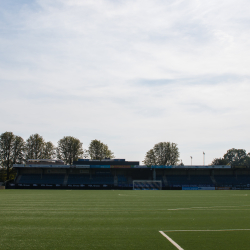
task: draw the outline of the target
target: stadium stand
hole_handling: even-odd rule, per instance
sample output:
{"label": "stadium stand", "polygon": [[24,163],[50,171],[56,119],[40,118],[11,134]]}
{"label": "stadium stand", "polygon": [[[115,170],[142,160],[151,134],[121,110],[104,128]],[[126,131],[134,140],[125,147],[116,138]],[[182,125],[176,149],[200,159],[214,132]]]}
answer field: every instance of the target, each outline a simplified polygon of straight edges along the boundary
{"label": "stadium stand", "polygon": [[43,175],[39,174],[23,174],[20,179],[18,183],[21,184],[34,184],[63,184],[63,182],[65,175],[57,174],[47,174]]}
{"label": "stadium stand", "polygon": [[215,175],[216,184],[220,186],[227,186],[232,185],[230,186],[239,185],[245,185],[250,184],[250,176],[248,175],[239,175],[235,176],[225,175],[217,175],[216,177]]}
{"label": "stadium stand", "polygon": [[101,161],[85,159],[81,159],[72,165],[65,165],[62,161],[52,160],[38,160],[34,159],[29,161],[26,165],[20,164],[15,165],[17,173],[15,180],[11,187],[14,188],[74,188],[91,189],[95,188],[100,189],[104,188],[117,189],[132,189],[135,180],[144,183],[152,181],[160,181],[162,185],[162,189],[181,189],[184,187],[212,187],[220,189],[224,187],[229,187],[233,189],[250,189],[250,169],[245,168],[233,169],[229,166],[147,166],[139,165],[139,162],[130,162],[123,159],[106,159]]}

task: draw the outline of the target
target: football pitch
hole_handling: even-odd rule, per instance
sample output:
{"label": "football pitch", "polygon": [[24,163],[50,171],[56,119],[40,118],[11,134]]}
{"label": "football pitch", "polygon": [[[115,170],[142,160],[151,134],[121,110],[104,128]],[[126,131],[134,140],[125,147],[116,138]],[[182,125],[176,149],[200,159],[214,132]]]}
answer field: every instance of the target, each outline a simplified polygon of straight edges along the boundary
{"label": "football pitch", "polygon": [[220,250],[250,249],[250,191],[154,191],[132,191],[112,190],[108,191],[84,190],[0,190],[0,249],[6,250],[21,249],[75,249],[99,249],[109,249],[127,250],[131,249],[142,250],[160,250],[164,249],[175,250],[203,250],[207,249]]}

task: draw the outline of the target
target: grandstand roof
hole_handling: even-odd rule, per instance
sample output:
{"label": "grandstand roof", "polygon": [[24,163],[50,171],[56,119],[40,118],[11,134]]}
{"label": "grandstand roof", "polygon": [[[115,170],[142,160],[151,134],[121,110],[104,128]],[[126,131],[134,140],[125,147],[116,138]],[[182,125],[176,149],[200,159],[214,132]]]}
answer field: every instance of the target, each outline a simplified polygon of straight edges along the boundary
{"label": "grandstand roof", "polygon": [[78,159],[78,161],[74,161],[73,164],[74,165],[139,165],[140,162],[138,161],[127,161],[124,159],[105,159],[101,160],[87,159]]}

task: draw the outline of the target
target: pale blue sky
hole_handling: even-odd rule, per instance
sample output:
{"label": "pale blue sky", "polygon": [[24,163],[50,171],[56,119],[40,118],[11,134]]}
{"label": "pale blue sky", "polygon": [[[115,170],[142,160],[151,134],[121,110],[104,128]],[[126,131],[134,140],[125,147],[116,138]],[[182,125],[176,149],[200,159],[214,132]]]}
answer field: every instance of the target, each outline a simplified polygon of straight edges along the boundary
{"label": "pale blue sky", "polygon": [[55,143],[65,135],[75,136],[81,140],[86,148],[92,139],[98,139],[109,145],[116,157],[142,161],[146,152],[159,142],[170,141],[178,144],[182,161],[186,164],[190,164],[190,156],[193,156],[193,164],[202,164],[203,150],[206,154],[206,163],[210,163],[214,157],[222,157],[230,147],[243,148],[250,152],[250,136],[248,131],[250,123],[250,76],[249,72],[250,60],[250,2],[245,0],[233,1],[212,0],[207,2],[198,0],[182,1],[141,0],[125,1],[55,0],[52,5],[50,0],[24,1],[13,0],[7,1],[0,0],[0,109],[1,120],[0,127],[1,132],[10,131],[25,138],[34,133],[39,133],[48,141]]}

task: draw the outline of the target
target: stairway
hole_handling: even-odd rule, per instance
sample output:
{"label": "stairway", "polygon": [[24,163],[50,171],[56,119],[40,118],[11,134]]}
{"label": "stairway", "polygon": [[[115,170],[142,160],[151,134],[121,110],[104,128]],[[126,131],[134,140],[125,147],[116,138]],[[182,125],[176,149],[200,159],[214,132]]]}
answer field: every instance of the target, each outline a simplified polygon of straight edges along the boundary
{"label": "stairway", "polygon": [[116,176],[114,176],[114,186],[118,186],[118,177]]}
{"label": "stairway", "polygon": [[214,185],[216,186],[216,184],[217,184],[215,179],[214,176],[211,175],[210,177]]}
{"label": "stairway", "polygon": [[66,186],[68,181],[68,175],[66,174],[64,178],[63,185],[64,186]]}
{"label": "stairway", "polygon": [[164,174],[163,178],[164,186],[168,186],[168,182],[166,176]]}
{"label": "stairway", "polygon": [[19,183],[20,179],[21,179],[22,175],[19,175],[17,179],[16,178],[16,183]]}

